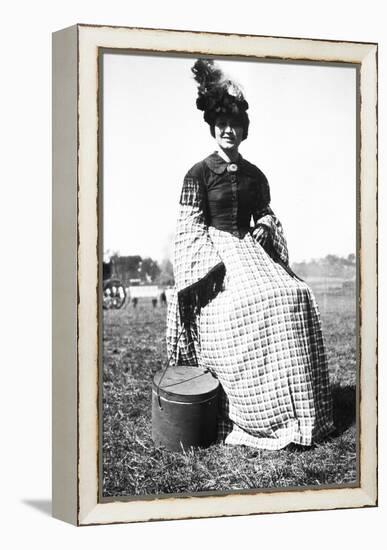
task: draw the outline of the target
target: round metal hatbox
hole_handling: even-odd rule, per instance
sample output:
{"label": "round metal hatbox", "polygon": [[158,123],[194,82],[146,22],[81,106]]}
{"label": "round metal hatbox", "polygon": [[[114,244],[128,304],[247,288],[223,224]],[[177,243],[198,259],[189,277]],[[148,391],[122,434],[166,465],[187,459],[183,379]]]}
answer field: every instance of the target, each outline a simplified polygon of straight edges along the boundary
{"label": "round metal hatbox", "polygon": [[217,440],[217,423],[219,382],[211,373],[203,369],[195,367],[178,366],[169,368],[164,375],[161,370],[154,376],[152,391],[152,437],[156,446],[163,446],[171,450],[176,451],[193,447],[207,447]]}

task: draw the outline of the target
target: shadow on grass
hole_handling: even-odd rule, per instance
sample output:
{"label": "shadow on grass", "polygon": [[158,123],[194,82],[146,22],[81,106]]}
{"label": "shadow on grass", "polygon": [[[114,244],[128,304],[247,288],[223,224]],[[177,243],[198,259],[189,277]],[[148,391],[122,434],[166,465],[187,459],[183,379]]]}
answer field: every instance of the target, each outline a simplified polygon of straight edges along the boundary
{"label": "shadow on grass", "polygon": [[347,430],[350,426],[354,424],[356,420],[356,390],[355,386],[333,386],[332,390],[333,408],[333,414],[334,424],[336,428],[336,434],[340,435]]}

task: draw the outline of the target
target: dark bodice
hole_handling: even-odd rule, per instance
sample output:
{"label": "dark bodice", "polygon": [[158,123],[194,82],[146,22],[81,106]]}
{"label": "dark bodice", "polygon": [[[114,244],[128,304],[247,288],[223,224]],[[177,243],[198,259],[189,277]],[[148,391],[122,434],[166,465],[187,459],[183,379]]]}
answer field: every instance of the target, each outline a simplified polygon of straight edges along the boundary
{"label": "dark bodice", "polygon": [[241,157],[233,164],[237,166],[237,171],[232,171],[232,166],[216,153],[214,153],[193,167],[187,175],[198,178],[203,188],[204,203],[203,207],[207,224],[221,230],[236,233],[241,230],[249,230],[251,215],[256,219],[261,211],[267,207],[270,201],[270,192],[266,177],[258,168]]}

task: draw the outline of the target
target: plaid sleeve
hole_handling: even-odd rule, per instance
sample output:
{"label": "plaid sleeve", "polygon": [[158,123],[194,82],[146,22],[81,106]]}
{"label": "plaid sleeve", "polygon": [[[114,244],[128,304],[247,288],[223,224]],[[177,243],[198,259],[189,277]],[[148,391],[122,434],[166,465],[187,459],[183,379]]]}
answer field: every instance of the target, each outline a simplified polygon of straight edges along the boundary
{"label": "plaid sleeve", "polygon": [[[198,356],[196,317],[202,307],[211,300],[222,290],[225,271],[225,266],[210,237],[206,223],[205,208],[205,190],[199,178],[189,174],[185,177],[181,194],[174,250],[174,271],[175,281],[174,298],[168,306],[167,343],[169,356],[173,357],[173,363],[196,365]],[[184,324],[185,330],[180,333]]]}
{"label": "plaid sleeve", "polygon": [[264,247],[270,255],[277,256],[285,265],[289,265],[289,258],[287,244],[281,223],[274,214],[270,207],[267,207],[262,213],[262,215],[256,222],[255,228],[262,227],[267,229],[267,236]]}
{"label": "plaid sleeve", "polygon": [[209,235],[205,217],[205,190],[198,177],[186,176],[181,193],[174,251],[174,264],[175,282],[178,292],[204,279],[217,266],[223,262],[213,244]]}
{"label": "plaid sleeve", "polygon": [[203,209],[203,195],[204,193],[199,181],[198,178],[191,176],[187,175],[184,180],[183,186],[181,191],[180,200],[180,206],[189,206],[200,209]]}
{"label": "plaid sleeve", "polygon": [[280,222],[273,212],[270,206],[270,200],[271,200],[269,183],[265,175],[261,171],[258,183],[257,203],[254,208],[253,215],[255,226],[253,232],[253,236],[256,229],[261,228],[267,229],[264,233],[258,232],[259,235],[256,239],[271,256],[280,260],[283,264],[288,265],[289,261],[287,245],[282,226]]}
{"label": "plaid sleeve", "polygon": [[262,227],[266,227],[269,231],[269,238],[268,243],[271,247],[273,251],[280,259],[284,264],[289,265],[289,257],[288,248],[285,237],[283,229],[281,223],[277,217],[272,214],[266,214],[258,220],[257,225]]}

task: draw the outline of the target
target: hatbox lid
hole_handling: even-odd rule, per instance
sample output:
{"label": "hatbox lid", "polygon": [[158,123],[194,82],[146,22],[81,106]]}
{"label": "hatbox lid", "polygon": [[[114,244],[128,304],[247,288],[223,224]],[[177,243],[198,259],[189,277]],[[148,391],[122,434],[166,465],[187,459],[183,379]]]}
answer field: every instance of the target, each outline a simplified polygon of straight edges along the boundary
{"label": "hatbox lid", "polygon": [[[162,380],[159,392],[161,396],[169,398],[175,401],[180,401],[197,402],[215,395],[219,386],[219,382],[210,372],[198,367],[177,366],[168,368]],[[153,381],[153,388],[156,392],[162,375],[162,370],[155,374]]]}

